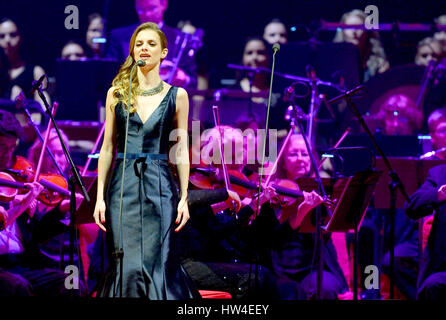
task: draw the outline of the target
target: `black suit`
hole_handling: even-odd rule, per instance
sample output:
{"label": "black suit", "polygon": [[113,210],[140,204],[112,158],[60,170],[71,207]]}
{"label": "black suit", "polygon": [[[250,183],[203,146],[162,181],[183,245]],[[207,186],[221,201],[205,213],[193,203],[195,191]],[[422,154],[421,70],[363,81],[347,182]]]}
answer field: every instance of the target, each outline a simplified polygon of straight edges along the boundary
{"label": "black suit", "polygon": [[[420,272],[418,280],[418,297],[432,299],[446,296],[446,207],[445,202],[440,202],[437,198],[438,189],[446,183],[446,165],[440,165],[431,169],[425,182],[410,198],[410,203],[406,205],[406,214],[413,219],[417,219],[434,213],[434,219],[420,268]],[[433,292],[432,283],[435,287]],[[427,297],[425,293],[429,293]]]}
{"label": "black suit", "polygon": [[[115,59],[122,63],[124,62],[129,52],[129,46],[131,37],[138,25],[132,25],[123,27],[112,30],[109,37],[109,42],[106,49],[106,57]],[[166,59],[171,61],[178,55],[183,38],[185,34],[178,29],[168,26],[164,24],[161,29],[164,33],[166,35],[168,47],[168,54]],[[179,62],[178,67],[182,69],[190,78],[190,81],[186,87],[192,88],[196,88],[197,84],[197,66],[193,55],[191,58],[188,54],[190,48],[186,47]]]}

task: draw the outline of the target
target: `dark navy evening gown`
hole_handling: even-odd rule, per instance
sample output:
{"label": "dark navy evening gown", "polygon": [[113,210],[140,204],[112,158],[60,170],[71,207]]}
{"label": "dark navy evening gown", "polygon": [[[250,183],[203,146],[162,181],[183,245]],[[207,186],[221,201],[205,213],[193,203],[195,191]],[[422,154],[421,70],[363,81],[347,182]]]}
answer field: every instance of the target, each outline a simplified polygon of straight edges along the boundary
{"label": "dark navy evening gown", "polygon": [[[107,234],[111,253],[117,247],[123,247],[122,297],[146,297],[152,300],[171,300],[199,298],[199,294],[190,278],[180,263],[177,242],[177,235],[174,230],[179,197],[175,181],[167,160],[169,149],[169,134],[174,128],[174,119],[176,108],[177,87],[171,87],[161,103],[143,124],[136,111],[130,114],[129,123],[122,210],[121,237],[118,233],[119,227],[120,198],[126,119],[126,111],[122,103],[118,103],[115,108],[117,132],[117,148],[118,154],[107,189],[106,212]],[[119,297],[120,289],[120,270],[110,256],[111,268],[102,287],[99,291],[101,296]]]}

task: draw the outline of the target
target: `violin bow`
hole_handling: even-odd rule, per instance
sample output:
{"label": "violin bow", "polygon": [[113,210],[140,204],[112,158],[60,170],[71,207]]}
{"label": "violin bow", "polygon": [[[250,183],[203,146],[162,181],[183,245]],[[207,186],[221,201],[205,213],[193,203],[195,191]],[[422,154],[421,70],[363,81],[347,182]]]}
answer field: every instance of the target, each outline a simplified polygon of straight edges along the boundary
{"label": "violin bow", "polygon": [[[276,159],[273,165],[272,169],[265,182],[265,186],[266,188],[269,184],[273,175],[273,174],[277,168],[278,163],[289,140],[292,134],[295,129],[295,125],[291,125],[291,127],[287,135]],[[256,211],[252,217],[252,219],[250,222],[258,216],[258,211],[260,210],[256,210]],[[259,191],[260,193],[261,185],[261,176],[259,176]]]}
{"label": "violin bow", "polygon": [[[351,129],[352,128],[348,127],[340,138],[333,147],[333,148],[337,148],[342,142],[351,131]],[[319,171],[322,167],[324,163],[328,158],[326,157],[322,159],[318,167],[318,169]]]}
{"label": "violin bow", "polygon": [[271,174],[269,174],[265,183],[265,186],[269,186],[267,185],[269,184],[273,174],[277,168],[278,163],[283,154],[283,153],[288,142],[295,129],[295,125],[291,125],[291,127],[287,135],[276,159],[273,165],[271,172]]}
{"label": "violin bow", "polygon": [[[91,154],[95,153],[96,152],[100,141],[104,133],[105,129],[105,122],[104,122],[97,137],[94,145],[92,149]],[[82,170],[81,175],[81,176],[85,176],[87,172],[89,166],[91,162],[91,157],[87,157],[87,160],[85,165]]]}
{"label": "violin bow", "polygon": [[[46,149],[49,136],[50,132],[52,128],[52,123],[53,122],[49,121],[45,135],[45,136],[40,154],[38,163],[36,167],[36,170],[33,182],[37,182],[40,174],[42,162],[43,162],[43,157],[45,149]],[[58,107],[58,103],[54,101],[52,111],[53,118],[55,115]]]}
{"label": "violin bow", "polygon": [[218,106],[214,105],[213,106],[213,111],[214,123],[215,125],[218,129],[220,140],[219,146],[220,150],[222,166],[223,173],[226,190],[232,190],[231,185],[228,174],[225,161],[223,143],[223,139],[221,131],[220,119],[219,114],[219,110]]}
{"label": "violin bow", "polygon": [[[27,115],[29,125],[33,128],[37,136],[41,141],[42,143],[44,142],[44,138],[42,137],[41,133],[34,122],[30,113],[24,101],[25,101],[25,97],[23,91],[17,96],[16,100],[16,108],[19,109],[23,109],[25,113],[26,117]],[[60,175],[67,179],[66,174],[62,171],[60,167],[57,163],[52,152],[51,151],[47,145],[46,150],[46,151],[50,157],[53,163],[56,167],[59,172]]]}

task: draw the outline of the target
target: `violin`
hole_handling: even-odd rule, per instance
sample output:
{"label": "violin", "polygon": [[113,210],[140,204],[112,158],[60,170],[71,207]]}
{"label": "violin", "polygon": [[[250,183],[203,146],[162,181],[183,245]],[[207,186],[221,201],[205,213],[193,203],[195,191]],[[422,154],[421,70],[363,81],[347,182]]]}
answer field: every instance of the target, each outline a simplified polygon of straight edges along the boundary
{"label": "violin", "polygon": [[14,164],[11,169],[7,169],[8,172],[14,175],[15,179],[21,182],[32,182],[34,178],[34,168],[31,162],[24,157],[17,155],[16,160]]}
{"label": "violin", "polygon": [[[196,167],[191,169],[190,182],[196,187],[202,189],[214,189],[221,188],[223,184],[222,178],[220,178],[219,171],[217,168],[209,167]],[[277,199],[281,206],[292,206],[296,200],[304,196],[297,183],[287,179],[278,179],[270,182],[270,186],[274,188],[279,197]],[[242,173],[234,170],[229,170],[228,175],[234,191],[238,193],[236,190],[241,190],[240,196],[247,196],[251,194],[251,192],[258,190],[258,183],[251,180]],[[332,205],[336,204],[330,199],[324,199],[324,203],[328,205]],[[262,184],[262,190],[266,187]]]}
{"label": "violin", "polygon": [[[221,175],[221,171],[217,168],[211,167],[195,167],[191,169],[191,173],[189,177],[189,181],[196,187],[200,189],[206,189],[206,190],[222,188],[224,187],[224,181]],[[244,174],[236,170],[228,170],[227,173],[228,173],[229,181],[234,184],[231,189],[241,197],[249,196],[251,192],[255,189],[255,184],[248,179]]]}
{"label": "violin", "polygon": [[7,202],[12,201],[18,193],[18,190],[26,188],[24,184],[25,183],[17,182],[14,178],[14,177],[9,174],[5,172],[0,172],[0,201]]}
{"label": "violin", "polygon": [[[70,197],[70,193],[68,189],[68,184],[65,178],[56,174],[40,174],[36,180],[45,188],[36,199],[48,206],[55,206],[66,197]],[[6,175],[1,177],[12,182],[20,182],[15,184],[9,183],[9,187],[6,186],[7,189],[16,188],[15,193],[27,193],[24,183],[34,181],[35,177],[35,171],[31,162],[22,156],[16,156],[16,162],[11,169],[6,169],[8,177]],[[8,197],[12,197],[13,192],[10,190],[4,192],[10,196]],[[0,184],[6,184],[7,182],[1,180]],[[7,199],[8,196],[4,195]]]}

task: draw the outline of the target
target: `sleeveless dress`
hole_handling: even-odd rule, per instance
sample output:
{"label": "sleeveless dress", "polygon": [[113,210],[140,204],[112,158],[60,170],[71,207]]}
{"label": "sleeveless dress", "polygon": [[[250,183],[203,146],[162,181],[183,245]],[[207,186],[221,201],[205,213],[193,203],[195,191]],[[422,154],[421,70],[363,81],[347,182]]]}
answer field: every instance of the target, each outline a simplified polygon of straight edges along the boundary
{"label": "sleeveless dress", "polygon": [[[199,298],[200,296],[189,276],[180,264],[175,225],[179,197],[176,184],[167,160],[169,144],[169,135],[174,126],[174,119],[176,108],[177,87],[171,87],[165,97],[144,124],[136,111],[130,114],[129,123],[121,222],[119,227],[121,185],[126,119],[126,111],[121,101],[116,105],[115,112],[117,131],[117,148],[118,154],[107,189],[106,208],[106,216],[108,243],[111,253],[116,249],[123,248],[122,281],[122,297],[147,297],[152,300],[173,300]],[[119,263],[115,266],[115,259],[110,257],[110,269],[102,288],[98,290],[99,296],[120,297],[120,278],[121,267]]]}

